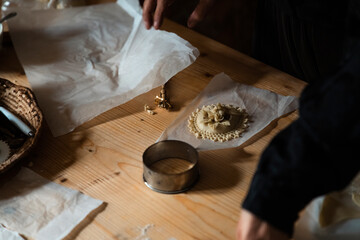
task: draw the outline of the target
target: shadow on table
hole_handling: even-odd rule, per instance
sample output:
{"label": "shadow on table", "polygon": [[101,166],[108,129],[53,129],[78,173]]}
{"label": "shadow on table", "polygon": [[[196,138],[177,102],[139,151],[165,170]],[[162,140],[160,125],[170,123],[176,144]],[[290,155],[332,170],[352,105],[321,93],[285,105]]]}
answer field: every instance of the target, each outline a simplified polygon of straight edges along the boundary
{"label": "shadow on table", "polygon": [[225,190],[236,186],[241,179],[241,172],[233,165],[239,162],[245,162],[251,160],[252,155],[240,148],[230,149],[212,151],[200,152],[199,166],[200,172],[200,178],[196,185],[191,189],[191,192],[216,190],[217,191]]}
{"label": "shadow on table", "polygon": [[200,178],[196,185],[190,190],[191,192],[202,191],[209,191],[213,190],[222,191],[226,190],[238,185],[242,178],[242,170],[234,165],[253,161],[259,158],[254,159],[254,155],[244,150],[244,148],[256,142],[260,139],[269,134],[272,130],[278,126],[278,121],[286,116],[290,115],[291,113],[287,114],[274,120],[266,127],[261,131],[252,137],[238,148],[224,149],[208,151],[203,151],[199,152],[199,158]]}
{"label": "shadow on table", "polygon": [[[45,122],[44,124],[41,135],[37,143],[31,151],[19,161],[15,163],[13,167],[0,175],[0,188],[8,182],[18,174],[22,167],[27,167],[47,179],[55,181],[53,180],[59,179],[61,183],[68,180],[63,178],[61,172],[76,162],[78,151],[81,150],[78,146],[84,146],[87,137],[85,133],[70,134],[55,138],[52,137],[49,129]],[[93,150],[89,147],[85,148],[90,152]],[[46,155],[50,152],[52,152],[52,156]],[[46,141],[43,139],[53,139],[50,141]],[[0,201],[3,197],[0,193]],[[48,170],[44,172],[43,167]],[[50,168],[52,172],[48,172]],[[14,196],[6,196],[9,198]]]}
{"label": "shadow on table", "polygon": [[96,216],[103,211],[104,211],[107,206],[107,203],[104,203],[99,206],[99,207],[95,209],[83,220],[62,240],[71,240],[76,239],[76,238],[81,232],[84,229],[93,222]]}

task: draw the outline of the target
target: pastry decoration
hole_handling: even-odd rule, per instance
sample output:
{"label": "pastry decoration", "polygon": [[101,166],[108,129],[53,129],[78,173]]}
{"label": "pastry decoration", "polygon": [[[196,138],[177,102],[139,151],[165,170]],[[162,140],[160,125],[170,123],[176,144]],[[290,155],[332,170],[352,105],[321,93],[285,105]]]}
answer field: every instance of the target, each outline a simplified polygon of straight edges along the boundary
{"label": "pastry decoration", "polygon": [[155,115],[155,113],[146,103],[144,106],[144,111],[151,115]]}
{"label": "pastry decoration", "polygon": [[155,103],[158,107],[167,109],[171,109],[172,107],[172,105],[170,103],[166,93],[165,86],[166,85],[163,85],[159,95],[161,96],[156,96],[155,99]]}
{"label": "pastry decoration", "polygon": [[190,116],[188,122],[188,127],[191,133],[193,133],[197,138],[202,139],[208,139],[214,141],[218,141],[222,142],[237,138],[245,131],[248,126],[248,115],[245,109],[238,108],[232,105],[217,103],[219,104],[215,104],[204,106],[200,109],[196,109]]}

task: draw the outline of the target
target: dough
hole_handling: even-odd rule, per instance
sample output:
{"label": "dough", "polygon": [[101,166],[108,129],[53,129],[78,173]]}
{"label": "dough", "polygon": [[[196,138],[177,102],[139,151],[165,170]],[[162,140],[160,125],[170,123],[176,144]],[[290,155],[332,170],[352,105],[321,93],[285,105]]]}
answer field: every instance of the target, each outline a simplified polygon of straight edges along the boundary
{"label": "dough", "polygon": [[222,142],[237,138],[245,131],[248,126],[248,116],[247,112],[243,109],[229,105],[219,103],[215,104],[204,106],[200,109],[196,109],[190,116],[188,122],[188,127],[191,133],[193,133],[197,138],[208,139],[214,141],[218,141]]}
{"label": "dough", "polygon": [[319,222],[321,227],[325,227],[349,219],[360,218],[360,174],[358,174],[349,185],[348,187],[340,192],[334,192],[329,194],[325,196],[322,205],[319,216]]}
{"label": "dough", "polygon": [[353,201],[351,197],[352,196],[345,192],[335,192],[325,196],[322,205],[319,216],[319,223],[321,227],[326,227],[349,219],[360,218],[360,208]]}

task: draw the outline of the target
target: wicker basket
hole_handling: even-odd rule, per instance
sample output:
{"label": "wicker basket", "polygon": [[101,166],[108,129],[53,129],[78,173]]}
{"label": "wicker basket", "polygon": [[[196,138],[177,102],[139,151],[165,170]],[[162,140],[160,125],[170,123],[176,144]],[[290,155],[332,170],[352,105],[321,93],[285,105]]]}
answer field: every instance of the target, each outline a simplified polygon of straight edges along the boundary
{"label": "wicker basket", "polygon": [[0,173],[4,172],[25,156],[34,146],[38,140],[43,122],[43,115],[37,103],[37,101],[32,91],[28,88],[22,86],[16,85],[9,81],[4,79],[0,78],[0,106],[2,106],[11,112],[19,118],[26,124],[34,131],[35,135],[34,137],[28,137],[23,144],[19,147],[15,149],[11,149],[11,153],[9,158],[4,162],[0,164]]}

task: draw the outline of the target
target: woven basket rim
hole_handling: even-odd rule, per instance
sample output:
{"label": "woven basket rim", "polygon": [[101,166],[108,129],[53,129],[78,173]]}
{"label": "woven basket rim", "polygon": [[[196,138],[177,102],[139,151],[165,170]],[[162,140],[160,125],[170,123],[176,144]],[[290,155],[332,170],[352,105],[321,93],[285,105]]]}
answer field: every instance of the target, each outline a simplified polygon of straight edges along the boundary
{"label": "woven basket rim", "polygon": [[[40,108],[37,100],[33,91],[29,88],[24,86],[18,85],[14,83],[9,80],[2,78],[0,78],[0,87],[10,88],[11,89],[15,89],[24,93],[30,99],[32,104],[31,111],[35,111],[39,118],[37,127],[31,126],[35,131],[34,137],[29,137],[22,146],[17,149],[17,151],[12,154],[9,159],[4,162],[0,164],[0,174],[4,173],[22,159],[29,153],[31,149],[33,149],[39,139],[43,124],[44,121],[43,114]],[[3,99],[5,99],[3,95],[4,92],[0,90],[0,107],[4,103]],[[17,114],[16,115],[21,118],[25,118]],[[19,99],[20,101],[24,99]]]}

